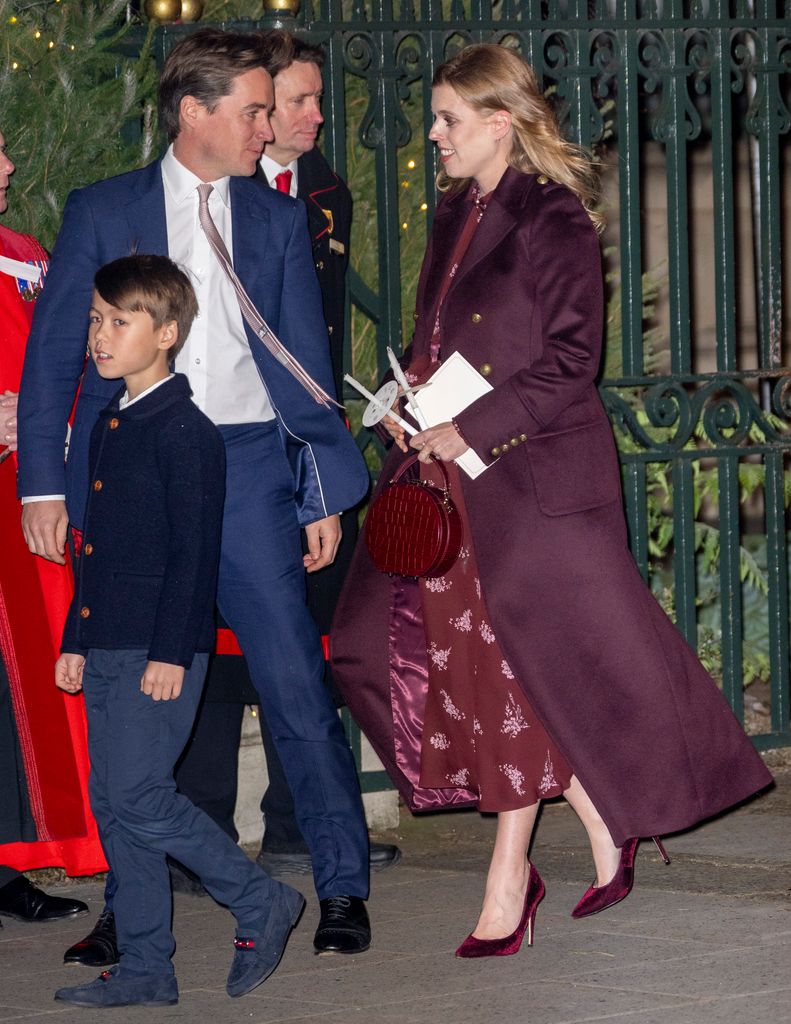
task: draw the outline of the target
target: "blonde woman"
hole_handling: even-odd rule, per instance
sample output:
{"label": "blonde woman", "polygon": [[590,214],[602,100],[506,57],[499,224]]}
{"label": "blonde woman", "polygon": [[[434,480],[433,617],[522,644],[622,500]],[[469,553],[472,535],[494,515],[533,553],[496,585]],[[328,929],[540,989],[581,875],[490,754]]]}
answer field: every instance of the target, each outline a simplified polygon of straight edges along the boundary
{"label": "blonde woman", "polygon": [[[463,957],[513,954],[531,930],[545,887],[527,855],[540,799],[563,795],[579,816],[590,838],[596,880],[572,911],[575,918],[605,910],[629,894],[638,839],[675,832],[742,800],[772,780],[709,676],[645,587],[628,548],[613,433],[594,384],[601,356],[603,302],[595,176],[587,153],[563,140],[530,68],[514,51],[493,44],[472,45],[438,68],[433,85],[431,139],[439,151],[441,192],[417,293],[415,335],[403,362],[413,380],[425,380],[451,353],[460,352],[494,387],[456,417],[409,439],[427,473],[437,474],[431,456],[445,464],[466,527],[462,553],[446,576],[414,583],[378,573],[360,544],[337,615],[332,649],[336,675],[349,705],[413,807],[476,800],[480,809],[499,812],[496,840],[478,922],[456,953]],[[387,420],[395,445],[381,478],[387,481],[408,450],[402,429]],[[457,471],[453,461],[471,448],[489,467],[474,480]]]}

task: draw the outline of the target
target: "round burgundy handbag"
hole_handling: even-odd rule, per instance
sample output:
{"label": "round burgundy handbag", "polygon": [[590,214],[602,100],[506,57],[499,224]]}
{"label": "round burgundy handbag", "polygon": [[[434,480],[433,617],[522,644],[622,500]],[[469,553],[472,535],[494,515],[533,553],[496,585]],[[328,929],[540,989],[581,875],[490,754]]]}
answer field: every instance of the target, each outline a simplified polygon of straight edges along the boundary
{"label": "round burgundy handbag", "polygon": [[453,564],[458,556],[462,541],[462,520],[449,494],[450,484],[446,469],[440,460],[435,460],[444,477],[444,490],[430,481],[404,475],[417,463],[418,455],[413,455],[404,461],[370,506],[365,523],[365,539],[373,564],[382,572],[412,577],[434,577],[443,575]]}

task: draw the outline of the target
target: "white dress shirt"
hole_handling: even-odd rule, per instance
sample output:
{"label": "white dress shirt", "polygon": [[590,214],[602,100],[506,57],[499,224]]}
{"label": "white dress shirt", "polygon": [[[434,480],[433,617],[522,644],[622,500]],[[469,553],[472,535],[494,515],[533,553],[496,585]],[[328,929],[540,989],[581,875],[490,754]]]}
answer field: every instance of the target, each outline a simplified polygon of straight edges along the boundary
{"label": "white dress shirt", "polygon": [[[198,220],[198,186],[201,180],[177,160],[170,146],[162,161],[169,257],[189,272],[198,299],[199,313],[176,360],[176,369],[188,377],[196,404],[216,424],[235,424],[273,420],[274,412],[252,356],[235,292],[211,249]],[[214,188],[209,197],[209,212],[229,252],[233,254],[229,177],[212,182]]]}
{"label": "white dress shirt", "polygon": [[263,153],[260,159],[260,164],[267,181],[271,187],[276,189],[275,176],[287,170],[292,172],[292,176],[290,186],[290,196],[297,198],[298,176],[297,160],[293,161],[284,167],[274,160]]}

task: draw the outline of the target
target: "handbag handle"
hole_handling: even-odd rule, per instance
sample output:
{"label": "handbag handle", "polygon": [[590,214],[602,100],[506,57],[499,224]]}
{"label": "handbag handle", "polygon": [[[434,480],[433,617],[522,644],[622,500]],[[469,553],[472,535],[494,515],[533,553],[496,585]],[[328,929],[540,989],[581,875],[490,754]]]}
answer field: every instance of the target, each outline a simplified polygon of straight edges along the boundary
{"label": "handbag handle", "polygon": [[[390,484],[394,484],[417,462],[419,457],[417,453],[404,460],[390,480]],[[432,454],[431,458],[440,469],[444,480],[444,490],[447,494],[450,489],[450,480],[446,469],[442,461]],[[430,481],[425,481],[426,485],[437,486]]]}

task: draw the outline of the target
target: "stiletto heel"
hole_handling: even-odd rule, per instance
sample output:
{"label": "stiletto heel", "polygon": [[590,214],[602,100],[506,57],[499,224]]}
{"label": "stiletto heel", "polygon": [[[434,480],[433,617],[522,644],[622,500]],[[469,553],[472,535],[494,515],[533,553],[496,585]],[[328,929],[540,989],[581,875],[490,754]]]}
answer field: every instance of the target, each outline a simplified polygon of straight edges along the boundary
{"label": "stiletto heel", "polygon": [[669,865],[671,862],[670,858],[666,851],[664,846],[661,840],[658,836],[654,836],[650,838],[652,838],[665,864]]}
{"label": "stiletto heel", "polygon": [[464,958],[513,955],[519,951],[526,930],[528,938],[528,946],[532,946],[535,932],[535,920],[538,905],[545,895],[545,885],[531,862],[527,887],[521,920],[515,931],[506,937],[497,939],[479,939],[471,933],[457,949],[455,955]]}
{"label": "stiletto heel", "polygon": [[[598,887],[591,885],[571,913],[572,917],[577,919],[597,913],[609,908],[624,899],[631,891],[634,879],[634,862],[639,838],[633,838],[626,841],[621,849],[619,865],[614,876],[610,882],[603,886]],[[671,862],[659,837],[654,835],[652,838],[666,864]]]}

